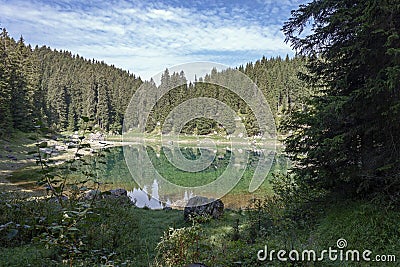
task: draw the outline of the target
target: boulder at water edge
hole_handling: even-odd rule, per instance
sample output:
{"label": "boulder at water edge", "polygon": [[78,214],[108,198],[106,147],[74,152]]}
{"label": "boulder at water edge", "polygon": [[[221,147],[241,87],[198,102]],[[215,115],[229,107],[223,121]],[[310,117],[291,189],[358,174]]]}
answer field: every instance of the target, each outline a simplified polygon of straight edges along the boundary
{"label": "boulder at water edge", "polygon": [[216,219],[220,218],[223,214],[224,209],[224,205],[223,202],[219,199],[216,200],[207,198],[205,197],[197,196],[190,199],[189,200],[184,210],[184,217],[185,221],[187,221],[192,217],[197,215],[198,216],[206,217],[208,216],[213,218]]}

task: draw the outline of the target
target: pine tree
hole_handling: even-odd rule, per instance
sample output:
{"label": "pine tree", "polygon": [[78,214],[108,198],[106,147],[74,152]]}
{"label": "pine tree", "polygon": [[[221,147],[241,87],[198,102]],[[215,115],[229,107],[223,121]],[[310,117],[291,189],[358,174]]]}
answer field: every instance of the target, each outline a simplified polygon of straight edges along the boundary
{"label": "pine tree", "polygon": [[8,53],[10,39],[6,30],[2,28],[2,32],[0,38],[0,115],[1,113],[0,120],[0,137],[11,132],[13,127],[12,117],[11,110],[11,81],[9,64]]}
{"label": "pine tree", "polygon": [[22,131],[28,130],[31,124],[30,110],[29,101],[28,88],[27,75],[24,70],[25,68],[24,64],[29,52],[25,46],[22,36],[19,41],[15,45],[10,54],[11,66],[10,64],[11,78],[11,85],[12,89],[11,94],[11,110],[13,121],[13,127]]}
{"label": "pine tree", "polygon": [[61,75],[57,73],[49,79],[48,90],[46,98],[47,107],[49,123],[50,127],[55,130],[66,130],[68,123],[68,113],[67,92],[67,88],[61,79],[63,79]]}
{"label": "pine tree", "polygon": [[101,129],[107,131],[109,130],[111,114],[110,100],[109,95],[108,88],[108,84],[107,81],[103,76],[99,78],[97,86],[98,98],[96,113],[96,120],[98,124]]}
{"label": "pine tree", "polygon": [[[28,46],[28,56],[26,60],[24,73],[25,71],[27,79],[27,83],[28,103],[30,120],[40,120],[44,115],[44,93],[40,84],[42,76],[40,66],[40,62],[36,53],[32,50],[30,46]],[[34,49],[36,50],[39,48],[37,47]]]}
{"label": "pine tree", "polygon": [[[393,196],[397,195],[400,188],[400,126],[399,122],[400,106],[400,3],[396,0],[375,1],[371,0],[318,0],[302,6],[298,10],[293,12],[292,18],[285,24],[283,30],[295,50],[309,58],[308,70],[310,75],[303,75],[303,79],[315,88],[315,96],[308,107],[301,112],[297,112],[286,124],[285,129],[294,133],[286,140],[287,150],[298,167],[295,170],[299,181],[317,188],[322,188],[336,192],[344,189],[350,193],[367,194],[377,192]],[[303,35],[308,21],[313,21],[311,34]]]}

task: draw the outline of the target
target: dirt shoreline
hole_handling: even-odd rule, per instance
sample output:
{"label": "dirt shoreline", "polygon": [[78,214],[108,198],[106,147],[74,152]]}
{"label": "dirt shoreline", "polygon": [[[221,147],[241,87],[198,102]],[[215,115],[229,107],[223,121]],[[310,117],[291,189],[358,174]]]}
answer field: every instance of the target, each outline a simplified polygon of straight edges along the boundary
{"label": "dirt shoreline", "polygon": [[[28,151],[33,151],[35,148],[34,144],[37,142],[29,142],[29,140],[25,140],[21,142],[17,142],[14,144],[10,141],[1,140],[0,155],[0,192],[21,192],[31,194],[35,194],[36,191],[40,191],[40,189],[27,189],[22,187],[20,183],[11,182],[8,178],[16,171],[36,164],[36,160],[32,155],[28,155]],[[87,155],[91,154],[91,151],[95,151],[107,147],[114,147],[124,145],[124,143],[116,141],[89,141],[84,143],[90,144],[90,149],[83,149],[79,150],[79,153]],[[54,150],[54,155],[51,155],[51,159],[57,162],[62,163],[74,157],[77,150],[76,148],[62,150]],[[65,142],[51,139],[42,139],[41,142],[48,142],[48,147],[53,148],[65,146]]]}
{"label": "dirt shoreline", "polygon": [[278,140],[256,140],[252,139],[244,140],[238,140],[241,138],[234,138],[229,140],[221,139],[207,138],[207,136],[201,136],[201,138],[195,139],[187,139],[183,138],[177,139],[170,136],[160,137],[130,137],[122,138],[122,136],[111,136],[109,140],[115,142],[120,142],[128,145],[131,144],[143,144],[147,143],[152,144],[161,144],[165,143],[169,144],[173,143],[182,144],[189,144],[193,145],[206,144],[205,140],[209,140],[213,142],[217,146],[231,145],[247,147],[262,147],[269,146],[267,147],[277,146],[281,146],[282,142]]}

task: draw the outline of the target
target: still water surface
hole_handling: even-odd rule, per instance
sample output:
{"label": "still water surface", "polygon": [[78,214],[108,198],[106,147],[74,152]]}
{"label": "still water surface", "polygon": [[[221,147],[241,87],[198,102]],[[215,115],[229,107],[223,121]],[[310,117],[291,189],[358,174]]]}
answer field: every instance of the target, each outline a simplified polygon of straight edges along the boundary
{"label": "still water surface", "polygon": [[[153,209],[161,209],[167,206],[182,207],[192,197],[200,194],[207,197],[215,197],[212,193],[206,191],[201,193],[195,192],[189,188],[196,186],[206,185],[216,180],[227,171],[228,166],[233,166],[242,173],[240,180],[230,192],[222,197],[225,207],[234,209],[245,208],[251,198],[260,197],[271,194],[271,186],[268,181],[274,172],[286,172],[289,162],[279,151],[273,154],[269,151],[262,150],[218,148],[213,149],[194,147],[181,147],[179,151],[189,163],[195,164],[197,160],[203,156],[208,157],[209,165],[194,170],[182,169],[171,161],[171,148],[160,146],[129,145],[131,146],[109,148],[111,149],[101,157],[92,157],[91,164],[96,164],[96,176],[102,182],[107,183],[110,188],[126,188],[131,199],[139,207],[147,207]],[[264,157],[267,152],[272,166],[265,180],[255,192],[250,193],[248,189],[260,157]],[[179,185],[182,189],[178,191],[169,184]],[[141,161],[145,156],[149,158],[151,162]],[[242,162],[243,154],[248,159]],[[128,169],[127,161],[131,165]]]}

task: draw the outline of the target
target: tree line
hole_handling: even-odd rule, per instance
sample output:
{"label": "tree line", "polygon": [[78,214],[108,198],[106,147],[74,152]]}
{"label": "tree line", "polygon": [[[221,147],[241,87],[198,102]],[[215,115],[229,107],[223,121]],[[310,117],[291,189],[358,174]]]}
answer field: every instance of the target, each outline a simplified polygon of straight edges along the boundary
{"label": "tree line", "polygon": [[123,116],[128,102],[135,91],[143,83],[140,78],[128,72],[95,60],[89,60],[67,51],[57,51],[45,46],[33,48],[29,45],[25,45],[22,37],[17,41],[10,37],[5,29],[2,29],[0,40],[0,136],[9,133],[16,129],[23,131],[32,131],[34,126],[33,120],[39,120],[54,132],[79,130],[80,116],[91,117],[91,126],[103,131],[121,132]]}
{"label": "tree line", "polygon": [[[181,107],[179,113],[169,116],[174,109],[189,100],[201,97],[205,97],[219,101],[230,107],[245,126],[249,136],[261,134],[254,112],[241,96],[232,91],[232,87],[239,87],[246,91],[249,84],[243,77],[239,77],[237,72],[241,72],[251,79],[264,96],[272,112],[275,124],[279,125],[283,118],[289,115],[295,110],[303,108],[305,99],[310,95],[310,91],[304,82],[299,79],[298,72],[304,68],[305,62],[304,57],[284,58],[278,57],[268,59],[264,57],[254,63],[250,62],[243,66],[219,71],[213,69],[203,77],[196,77],[194,81],[187,81],[184,71],[171,73],[167,68],[162,74],[160,83],[158,87],[153,80],[145,81],[143,85],[146,89],[141,91],[145,94],[140,98],[144,103],[137,103],[144,106],[144,110],[151,110],[145,129],[148,132],[158,132],[168,133],[174,130],[172,125],[186,114],[192,114],[195,107],[188,105]],[[235,127],[235,121],[227,122],[231,125],[220,125],[216,120],[202,117],[188,121],[180,131],[186,134],[194,134],[205,135],[213,133],[232,134],[226,129]],[[219,118],[230,116],[219,107],[214,107],[210,104],[199,108],[206,114],[219,114]],[[152,108],[150,100],[160,98]],[[129,127],[135,127],[140,124],[137,120]],[[219,84],[230,85],[225,87]]]}
{"label": "tree line", "polygon": [[[90,125],[93,129],[105,132],[121,133],[125,111],[132,96],[143,83],[141,78],[131,73],[99,61],[87,59],[67,51],[56,51],[46,46],[33,48],[25,43],[22,37],[16,41],[8,35],[6,29],[2,29],[0,40],[0,135],[4,135],[16,129],[23,131],[32,131],[34,127],[33,120],[39,120],[54,132],[80,130],[80,116],[91,117]],[[304,66],[304,60],[300,57],[282,59],[278,57],[268,59],[264,57],[254,63],[249,63],[236,69],[249,76],[263,92],[278,123],[281,117],[295,109],[307,92],[306,88],[297,77],[298,70]],[[188,99],[200,96],[206,96],[220,100],[234,109],[242,118],[250,135],[258,134],[254,116],[240,97],[224,88],[218,88],[214,85],[207,83],[211,78],[222,74],[214,70],[204,77],[198,78],[203,83],[187,82],[184,72],[170,73],[166,69],[162,76],[161,84],[157,87],[153,80],[143,81],[149,90],[161,91],[163,87],[182,84],[162,98],[152,111],[146,130],[150,132],[157,130],[157,123],[164,120],[171,109],[178,104]],[[221,130],[214,120],[200,118],[187,124],[182,131],[189,134],[207,134]]]}

